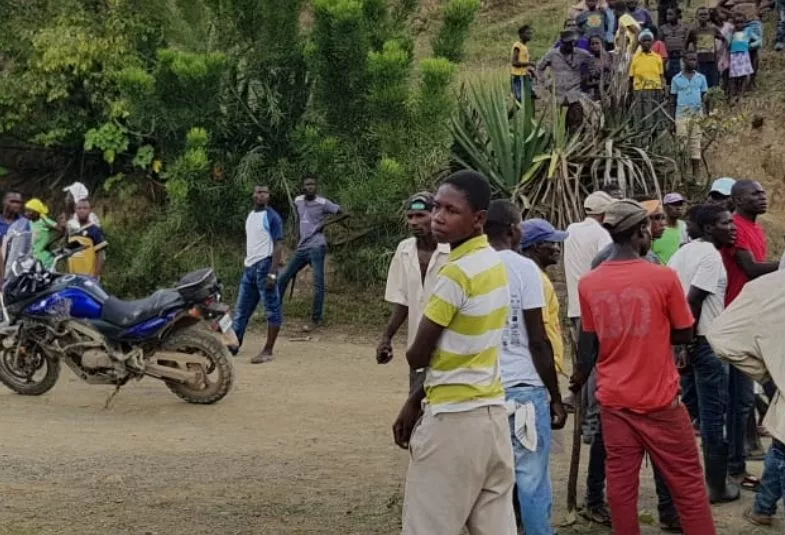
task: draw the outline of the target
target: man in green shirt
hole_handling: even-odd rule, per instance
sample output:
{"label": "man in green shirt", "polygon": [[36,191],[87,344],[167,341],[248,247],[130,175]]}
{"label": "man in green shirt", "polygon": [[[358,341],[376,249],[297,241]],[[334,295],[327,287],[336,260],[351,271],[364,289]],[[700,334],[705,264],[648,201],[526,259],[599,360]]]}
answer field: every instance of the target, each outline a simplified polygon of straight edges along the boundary
{"label": "man in green shirt", "polygon": [[50,245],[56,240],[61,232],[60,225],[48,217],[49,210],[43,202],[36,198],[30,200],[25,204],[26,216],[31,222],[33,257],[38,260],[48,269],[52,269],[55,257],[49,249]]}
{"label": "man in green shirt", "polygon": [[686,201],[682,195],[678,193],[668,193],[663,200],[663,204],[666,217],[666,228],[661,237],[653,242],[652,246],[652,250],[665,266],[681,245],[689,241],[686,222],[682,220],[685,210]]}

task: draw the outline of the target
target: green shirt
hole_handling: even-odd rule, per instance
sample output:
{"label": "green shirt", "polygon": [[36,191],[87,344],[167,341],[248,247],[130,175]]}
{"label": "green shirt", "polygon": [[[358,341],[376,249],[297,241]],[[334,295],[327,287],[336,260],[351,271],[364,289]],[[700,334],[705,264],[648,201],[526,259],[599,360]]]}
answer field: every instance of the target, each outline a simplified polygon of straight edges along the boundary
{"label": "green shirt", "polygon": [[661,237],[653,242],[652,246],[652,250],[657,256],[663,264],[667,264],[672,257],[682,244],[686,243],[689,239],[686,230],[686,222],[679,220],[676,227],[672,227],[668,226]]}
{"label": "green shirt", "polygon": [[42,215],[37,221],[31,222],[32,236],[32,243],[33,255],[35,259],[40,260],[47,269],[51,269],[53,266],[54,256],[49,249],[52,239],[52,234],[57,225],[54,221]]}

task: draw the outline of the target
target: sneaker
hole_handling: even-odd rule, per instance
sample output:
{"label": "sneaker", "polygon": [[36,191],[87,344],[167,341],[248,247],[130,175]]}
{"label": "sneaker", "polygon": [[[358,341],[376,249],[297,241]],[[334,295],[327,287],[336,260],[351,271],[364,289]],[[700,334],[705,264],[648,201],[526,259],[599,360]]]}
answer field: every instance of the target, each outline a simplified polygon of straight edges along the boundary
{"label": "sneaker", "polygon": [[309,322],[305,324],[304,324],[302,328],[302,331],[307,333],[311,332],[315,330],[319,327],[320,324],[315,322]]}
{"label": "sneaker", "polygon": [[237,346],[232,345],[228,345],[227,348],[231,355],[233,356],[237,356],[240,348]]}
{"label": "sneaker", "polygon": [[591,522],[607,526],[611,526],[611,517],[606,503],[593,506],[585,506],[581,513],[583,517]]}
{"label": "sneaker", "polygon": [[751,507],[745,511],[743,515],[746,520],[752,524],[758,526],[771,526],[773,523],[773,517],[768,515],[764,515],[755,513]]}

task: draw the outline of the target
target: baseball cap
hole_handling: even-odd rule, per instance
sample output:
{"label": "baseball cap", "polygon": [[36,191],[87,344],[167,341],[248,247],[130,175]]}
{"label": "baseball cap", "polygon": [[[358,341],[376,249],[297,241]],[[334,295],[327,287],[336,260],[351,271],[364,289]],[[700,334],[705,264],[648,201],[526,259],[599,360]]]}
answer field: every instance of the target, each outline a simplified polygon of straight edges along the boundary
{"label": "baseball cap", "polygon": [[647,208],[640,203],[630,199],[621,199],[613,202],[606,211],[603,225],[609,229],[613,233],[618,233],[623,232],[645,221],[649,215]]}
{"label": "baseball cap", "polygon": [[677,193],[669,193],[664,196],[663,200],[663,204],[667,205],[681,203],[685,202],[687,200],[679,193]]}
{"label": "baseball cap", "polygon": [[549,222],[543,219],[536,218],[523,221],[521,225],[522,236],[521,247],[525,249],[542,242],[563,242],[568,236],[567,232],[558,230]]}
{"label": "baseball cap", "polygon": [[28,201],[25,205],[26,209],[37,213],[43,215],[48,215],[49,210],[45,204],[39,199],[33,198]]}
{"label": "baseball cap", "polygon": [[710,192],[718,193],[725,196],[730,196],[732,188],[736,181],[732,178],[728,177],[722,177],[715,180],[712,184]]}
{"label": "baseball cap", "polygon": [[434,200],[433,194],[426,191],[422,191],[413,195],[406,201],[405,208],[406,211],[432,211]]}
{"label": "baseball cap", "polygon": [[598,191],[589,195],[584,202],[584,208],[587,214],[592,215],[600,215],[604,214],[609,205],[614,201],[613,197],[602,191]]}

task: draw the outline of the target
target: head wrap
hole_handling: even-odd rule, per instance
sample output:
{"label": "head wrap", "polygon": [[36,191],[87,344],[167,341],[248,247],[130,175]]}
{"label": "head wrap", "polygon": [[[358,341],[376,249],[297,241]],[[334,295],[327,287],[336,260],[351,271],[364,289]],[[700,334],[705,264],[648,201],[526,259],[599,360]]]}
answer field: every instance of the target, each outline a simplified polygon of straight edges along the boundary
{"label": "head wrap", "polygon": [[89,196],[89,192],[86,186],[80,182],[75,182],[62,190],[71,194],[73,198],[75,203],[88,198]]}
{"label": "head wrap", "polygon": [[49,211],[48,207],[39,199],[33,198],[28,201],[25,205],[26,209],[37,213],[44,216],[48,215]]}

